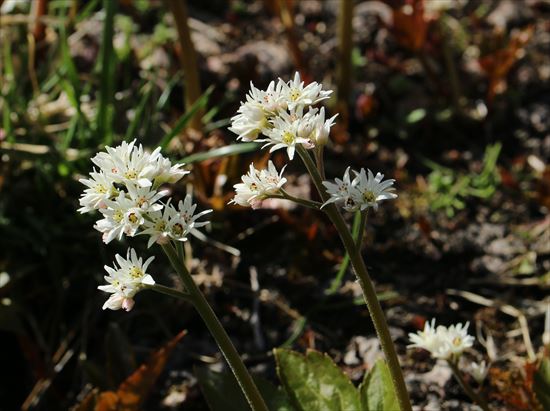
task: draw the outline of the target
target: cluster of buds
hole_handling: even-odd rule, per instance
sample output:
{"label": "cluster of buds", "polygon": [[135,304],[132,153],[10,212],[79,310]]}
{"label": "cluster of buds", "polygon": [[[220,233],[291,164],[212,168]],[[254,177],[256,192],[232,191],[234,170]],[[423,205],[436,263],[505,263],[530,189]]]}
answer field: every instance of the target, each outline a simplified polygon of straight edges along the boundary
{"label": "cluster of buds", "polygon": [[[189,194],[175,207],[169,200],[163,204],[160,200],[168,195],[168,191],[159,189],[164,184],[177,182],[188,172],[181,169],[182,164],[172,165],[169,159],[162,156],[159,147],[151,153],[144,150],[141,145],[137,146],[135,140],[129,143],[125,142],[116,147],[106,147],[106,151],[98,153],[91,161],[99,168],[93,170],[88,177],[79,181],[87,187],[80,198],[80,213],[99,211],[102,217],[93,227],[102,233],[103,242],[108,243],[116,238],[120,240],[124,236],[132,237],[140,234],[149,236],[148,247],[155,243],[164,244],[171,240],[185,241],[187,236],[208,223],[196,221],[211,209],[195,214],[196,205]],[[134,251],[129,249],[127,260],[117,256],[120,267],[111,268],[106,267],[109,276],[105,277],[110,285],[99,287],[104,291],[113,293],[103,308],[118,309],[122,308],[129,310],[133,305],[133,296],[145,284],[154,284],[152,277],[144,273],[151,259],[142,266]]]}
{"label": "cluster of buds", "polygon": [[[271,146],[271,152],[280,149],[286,149],[289,159],[293,159],[297,145],[301,145],[308,149],[326,144],[328,140],[330,129],[334,123],[335,115],[326,121],[324,108],[318,109],[312,106],[317,103],[328,98],[333,91],[323,90],[321,85],[315,82],[305,86],[297,72],[293,80],[285,82],[281,79],[271,82],[266,90],[259,90],[251,82],[251,89],[244,102],[242,102],[237,114],[232,119],[232,124],[229,130],[237,134],[239,140],[265,142],[264,147]],[[266,138],[258,138],[261,134]]]}
{"label": "cluster of buds", "polygon": [[[242,102],[237,114],[232,119],[232,126],[228,129],[238,135],[237,140],[265,142],[264,147],[271,146],[270,152],[284,148],[292,161],[298,144],[307,149],[325,146],[328,141],[331,128],[337,115],[325,120],[325,108],[318,109],[312,106],[330,97],[332,90],[324,90],[320,84],[313,82],[306,86],[297,72],[293,80],[286,82],[281,79],[270,83],[266,90],[260,90],[251,83],[251,89],[246,97],[246,101]],[[377,173],[375,177],[370,170],[360,169],[351,180],[349,167],[342,180],[338,179],[333,182],[328,181],[322,182],[331,198],[324,204],[336,203],[348,211],[364,210],[369,207],[377,208],[380,201],[398,197],[392,192],[394,180],[382,181],[384,175]],[[271,162],[268,170],[257,170],[251,165],[249,173],[241,177],[243,182],[235,185],[236,196],[231,203],[258,208],[264,198],[280,194],[281,187],[286,180],[276,171]]]}

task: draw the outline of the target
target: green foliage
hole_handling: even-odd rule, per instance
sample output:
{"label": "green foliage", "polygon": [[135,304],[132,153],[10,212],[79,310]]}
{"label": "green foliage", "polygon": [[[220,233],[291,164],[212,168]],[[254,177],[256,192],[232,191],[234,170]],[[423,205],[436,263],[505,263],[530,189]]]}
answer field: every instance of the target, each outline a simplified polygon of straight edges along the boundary
{"label": "green foliage", "polygon": [[304,411],[339,411],[360,410],[360,405],[359,393],[348,378],[327,355],[310,349],[305,355],[287,349],[275,349],[275,356],[277,363],[277,371],[282,384],[297,410]]}
{"label": "green foliage", "polygon": [[459,173],[454,170],[442,166],[430,161],[425,162],[433,170],[428,177],[430,201],[430,206],[433,211],[443,209],[449,217],[453,217],[457,210],[461,210],[465,208],[468,197],[475,197],[483,199],[488,199],[494,194],[499,183],[499,175],[497,167],[496,167],[501,148],[501,144],[497,143],[487,147],[485,153],[483,161],[483,167],[481,173]]}
{"label": "green foliage", "polygon": [[544,358],[534,376],[533,388],[538,400],[543,407],[544,411],[550,411],[550,358]]}
{"label": "green foliage", "polygon": [[392,382],[389,369],[385,361],[381,359],[376,362],[374,367],[366,374],[364,380],[359,388],[361,399],[362,411],[378,411],[395,410],[399,409],[398,402]]}
{"label": "green foliage", "polygon": [[[247,402],[233,374],[228,372],[220,373],[214,372],[204,366],[200,368],[195,368],[195,375],[211,411],[239,411],[249,409]],[[294,411],[285,393],[281,388],[277,388],[267,380],[260,378],[254,378],[259,390],[267,405],[270,411]]]}
{"label": "green foliage", "polygon": [[372,411],[383,411],[399,409],[397,397],[392,382],[389,369],[385,361],[381,359],[375,365],[365,376],[358,390],[349,379],[338,367],[328,355],[309,349],[305,355],[286,349],[278,349],[274,351],[277,364],[277,371],[282,384],[293,404],[300,411],[347,411],[351,410]]}
{"label": "green foliage", "polygon": [[97,133],[103,137],[103,143],[107,145],[112,143],[113,139],[114,100],[115,88],[114,78],[116,63],[116,56],[113,45],[114,29],[114,21],[115,11],[117,3],[109,0],[103,0],[105,11],[102,44],[100,56],[100,82],[99,105],[97,115]]}
{"label": "green foliage", "polygon": [[173,138],[177,136],[185,127],[188,123],[194,116],[196,112],[202,108],[206,107],[207,102],[210,95],[213,90],[213,85],[206,90],[200,98],[193,103],[193,104],[178,120],[171,131],[164,136],[159,144],[159,145],[163,150],[169,145]]}

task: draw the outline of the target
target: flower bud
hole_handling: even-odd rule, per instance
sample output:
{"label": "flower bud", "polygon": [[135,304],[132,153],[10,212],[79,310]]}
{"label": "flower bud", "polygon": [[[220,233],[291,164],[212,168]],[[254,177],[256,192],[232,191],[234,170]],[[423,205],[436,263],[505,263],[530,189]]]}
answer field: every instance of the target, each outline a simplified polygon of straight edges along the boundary
{"label": "flower bud", "polygon": [[134,306],[135,302],[133,298],[124,298],[121,305],[122,309],[123,309],[128,312],[131,311]]}

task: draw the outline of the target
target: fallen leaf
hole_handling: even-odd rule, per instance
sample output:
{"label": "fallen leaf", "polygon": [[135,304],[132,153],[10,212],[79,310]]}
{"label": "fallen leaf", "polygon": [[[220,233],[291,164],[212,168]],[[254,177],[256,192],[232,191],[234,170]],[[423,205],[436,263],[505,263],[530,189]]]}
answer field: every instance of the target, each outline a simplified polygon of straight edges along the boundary
{"label": "fallen leaf", "polygon": [[165,367],[169,356],[178,343],[186,333],[184,329],[165,345],[153,354],[145,364],[143,364],[124,381],[119,386],[116,392],[110,391],[98,392],[97,389],[90,392],[78,405],[73,408],[73,411],[138,411]]}

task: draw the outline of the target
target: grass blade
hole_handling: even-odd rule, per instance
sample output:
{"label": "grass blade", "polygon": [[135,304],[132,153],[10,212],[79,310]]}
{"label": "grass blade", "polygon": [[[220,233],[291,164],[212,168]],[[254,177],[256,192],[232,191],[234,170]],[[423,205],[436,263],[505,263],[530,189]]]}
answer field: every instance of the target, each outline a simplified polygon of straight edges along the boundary
{"label": "grass blade", "polygon": [[114,97],[114,73],[116,58],[113,47],[114,25],[114,18],[117,1],[104,0],[103,4],[105,12],[102,40],[102,45],[100,55],[100,89],[99,104],[96,122],[97,122],[97,134],[101,136],[105,145],[110,144],[113,140]]}
{"label": "grass blade", "polygon": [[250,142],[246,143],[234,144],[215,149],[210,150],[206,152],[196,153],[183,158],[177,162],[187,164],[204,161],[209,159],[234,155],[245,153],[257,150],[261,145],[257,143]]}
{"label": "grass blade", "polygon": [[144,111],[147,104],[151,96],[153,88],[151,84],[147,83],[144,87],[144,92],[142,97],[135,111],[134,116],[128,127],[124,140],[129,141],[134,135],[138,127],[138,123],[142,120]]}
{"label": "grass blade", "polygon": [[173,129],[167,134],[163,138],[159,144],[163,150],[169,145],[173,138],[179,134],[185,127],[198,110],[204,108],[213,89],[213,85],[206,90],[206,91],[189,109],[176,123]]}

